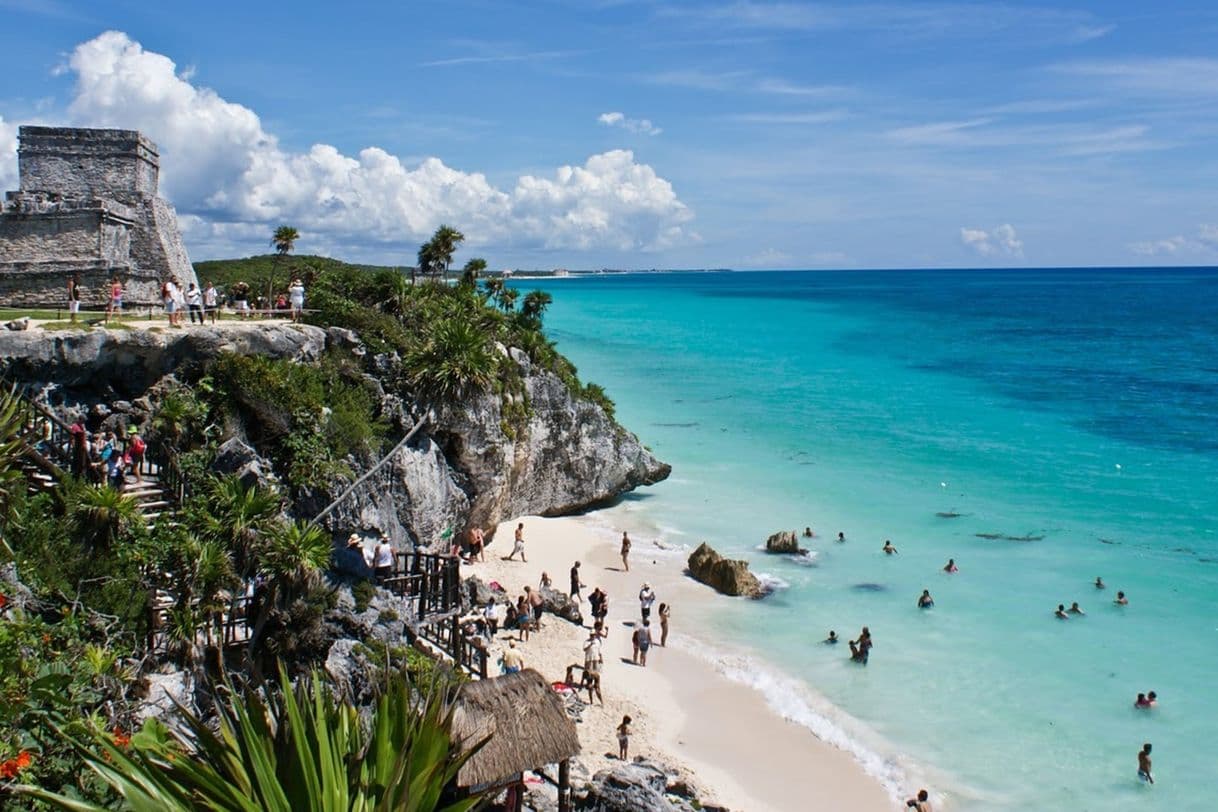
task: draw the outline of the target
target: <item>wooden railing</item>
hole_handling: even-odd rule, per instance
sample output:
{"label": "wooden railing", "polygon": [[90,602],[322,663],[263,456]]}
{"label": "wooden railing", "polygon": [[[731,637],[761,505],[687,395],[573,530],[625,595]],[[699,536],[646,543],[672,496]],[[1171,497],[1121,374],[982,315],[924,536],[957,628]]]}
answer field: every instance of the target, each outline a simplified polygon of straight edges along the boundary
{"label": "wooden railing", "polygon": [[441,650],[453,660],[454,664],[468,673],[481,679],[488,678],[489,652],[481,638],[477,636],[467,636],[462,629],[458,615],[454,613],[448,617],[424,623],[418,629],[419,636]]}
{"label": "wooden railing", "polygon": [[396,553],[393,574],[380,584],[410,604],[410,611],[420,620],[457,609],[460,605],[459,561],[454,557],[430,553],[409,551]]}

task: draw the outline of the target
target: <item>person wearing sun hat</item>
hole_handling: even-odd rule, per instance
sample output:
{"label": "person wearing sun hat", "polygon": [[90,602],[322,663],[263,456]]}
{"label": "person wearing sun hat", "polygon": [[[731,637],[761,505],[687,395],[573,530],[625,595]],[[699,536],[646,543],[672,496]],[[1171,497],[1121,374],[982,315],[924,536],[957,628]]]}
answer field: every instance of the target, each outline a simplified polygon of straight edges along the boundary
{"label": "person wearing sun hat", "polygon": [[362,539],[358,533],[351,533],[342,547],[334,550],[333,555],[335,569],[341,573],[371,580],[373,574],[364,554]]}
{"label": "person wearing sun hat", "polygon": [[132,425],[128,429],[127,453],[130,458],[132,471],[135,476],[135,481],[138,483],[142,481],[141,469],[147,447],[136,426]]}

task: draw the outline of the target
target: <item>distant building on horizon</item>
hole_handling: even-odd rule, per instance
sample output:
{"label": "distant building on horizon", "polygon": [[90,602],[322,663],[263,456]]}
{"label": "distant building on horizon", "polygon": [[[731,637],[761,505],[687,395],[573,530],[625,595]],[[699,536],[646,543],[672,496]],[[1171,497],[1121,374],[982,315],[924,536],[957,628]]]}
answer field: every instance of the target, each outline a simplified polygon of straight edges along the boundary
{"label": "distant building on horizon", "polygon": [[158,195],[159,155],[155,144],[135,130],[21,126],[19,130],[19,191],[8,191],[0,211],[0,306],[57,306],[64,301],[67,277],[79,274],[82,303],[86,305],[105,305],[112,277],[124,283],[124,300],[129,305],[145,306],[159,304],[162,281],[175,276],[183,289],[197,279],[182,242],[173,207]]}

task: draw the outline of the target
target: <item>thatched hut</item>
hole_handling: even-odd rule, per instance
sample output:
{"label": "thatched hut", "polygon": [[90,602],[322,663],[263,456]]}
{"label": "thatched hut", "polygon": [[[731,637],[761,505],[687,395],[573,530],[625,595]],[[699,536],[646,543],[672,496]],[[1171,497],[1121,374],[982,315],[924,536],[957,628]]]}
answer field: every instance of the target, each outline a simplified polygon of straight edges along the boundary
{"label": "thatched hut", "polygon": [[[581,752],[576,726],[548,682],[535,670],[527,669],[520,672],[467,684],[460,690],[453,718],[452,737],[464,751],[486,742],[462,767],[457,777],[458,786],[473,792],[522,785],[524,772],[555,764],[559,766],[558,784],[559,808],[564,811],[570,808],[568,759]],[[519,811],[522,793],[516,792],[514,809]]]}

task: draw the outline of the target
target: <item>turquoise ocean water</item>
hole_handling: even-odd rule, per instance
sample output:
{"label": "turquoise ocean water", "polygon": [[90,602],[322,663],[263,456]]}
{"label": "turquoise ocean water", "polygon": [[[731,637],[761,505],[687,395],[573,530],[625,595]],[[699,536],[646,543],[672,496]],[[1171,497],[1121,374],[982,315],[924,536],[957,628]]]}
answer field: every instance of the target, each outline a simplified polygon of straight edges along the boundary
{"label": "turquoise ocean water", "polygon": [[[635,497],[629,505],[667,541],[692,545],[704,539],[780,580],[784,587],[762,602],[725,602],[707,632],[752,657],[737,675],[768,693],[772,704],[859,753],[871,770],[899,783],[902,753],[945,786],[954,808],[986,810],[1209,810],[1218,784],[1218,703],[1212,683],[1218,672],[1218,273],[1177,269],[647,274],[516,282],[553,293],[547,329],[586,379],[602,384],[616,401],[619,418],[675,469],[670,480]],[[816,531],[811,562],[768,557],[756,549],[770,532],[807,526]],[[877,641],[867,668],[848,663],[845,650],[818,644],[830,628],[852,638],[867,623]],[[1136,753],[1145,740],[1154,744],[1157,785],[1150,789],[1135,781]],[[1161,706],[1149,714],[1131,708],[1137,691],[1157,690]],[[1052,609],[1079,601],[1088,616],[1059,622]],[[937,607],[919,612],[914,603],[923,588],[931,589]],[[961,567],[954,577],[940,572],[949,556]],[[1129,607],[1112,605],[1118,588],[1129,594]],[[879,549],[890,538],[900,554],[886,558]],[[834,719],[834,705],[863,727]]]}

